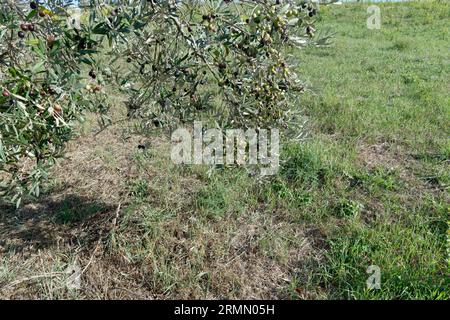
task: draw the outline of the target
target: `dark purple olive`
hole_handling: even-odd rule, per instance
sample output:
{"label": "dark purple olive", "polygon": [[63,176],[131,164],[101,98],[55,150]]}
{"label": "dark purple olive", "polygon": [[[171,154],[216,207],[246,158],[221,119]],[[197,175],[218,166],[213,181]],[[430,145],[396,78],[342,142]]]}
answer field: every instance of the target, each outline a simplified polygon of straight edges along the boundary
{"label": "dark purple olive", "polygon": [[95,74],[94,70],[92,70],[89,72],[89,76],[93,79],[96,79],[96,72]]}

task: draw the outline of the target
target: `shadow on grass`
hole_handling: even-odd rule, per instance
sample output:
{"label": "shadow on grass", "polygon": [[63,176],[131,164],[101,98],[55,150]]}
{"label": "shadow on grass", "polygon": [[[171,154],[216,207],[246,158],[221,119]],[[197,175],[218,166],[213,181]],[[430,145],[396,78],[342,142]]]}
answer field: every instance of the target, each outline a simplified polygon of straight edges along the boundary
{"label": "shadow on grass", "polygon": [[32,252],[53,246],[57,247],[67,245],[88,246],[99,238],[100,232],[106,226],[113,215],[116,207],[87,198],[69,194],[59,199],[47,198],[42,199],[38,202],[26,204],[20,209],[0,201],[0,252],[21,252],[25,251]]}

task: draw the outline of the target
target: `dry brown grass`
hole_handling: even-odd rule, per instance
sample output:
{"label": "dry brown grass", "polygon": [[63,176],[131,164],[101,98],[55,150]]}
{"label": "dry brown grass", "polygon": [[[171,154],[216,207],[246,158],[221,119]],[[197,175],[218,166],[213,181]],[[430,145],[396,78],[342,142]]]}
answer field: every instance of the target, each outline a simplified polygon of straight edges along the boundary
{"label": "dry brown grass", "polygon": [[[69,144],[65,159],[60,161],[53,171],[53,178],[43,198],[36,202],[27,203],[17,212],[5,205],[0,208],[0,297],[10,299],[157,299],[228,298],[265,299],[290,298],[284,289],[290,281],[290,273],[313,255],[314,250],[302,227],[290,221],[289,217],[278,211],[272,214],[253,208],[241,213],[228,212],[225,217],[218,219],[205,216],[195,205],[195,197],[204,184],[205,170],[175,169],[169,159],[169,145],[166,139],[154,136],[150,139],[129,134],[130,128],[123,124],[113,126],[96,135],[92,120],[84,126],[82,136]],[[65,271],[73,264],[83,270],[80,290],[67,289],[67,279],[72,275]],[[135,184],[140,181],[146,184],[142,195],[136,189]],[[147,151],[137,150],[139,143],[151,146]]]}

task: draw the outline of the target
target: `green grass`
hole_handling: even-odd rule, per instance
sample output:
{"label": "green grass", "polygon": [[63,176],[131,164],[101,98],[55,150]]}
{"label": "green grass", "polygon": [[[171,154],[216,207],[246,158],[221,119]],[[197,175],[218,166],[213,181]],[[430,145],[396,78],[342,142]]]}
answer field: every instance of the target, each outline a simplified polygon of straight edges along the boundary
{"label": "green grass", "polygon": [[[312,86],[314,93],[305,98],[303,106],[314,132],[305,150],[298,150],[293,167],[288,167],[288,173],[295,172],[294,187],[299,177],[302,185],[309,180],[314,192],[321,190],[306,206],[298,206],[305,212],[321,212],[310,221],[321,220],[328,232],[327,240],[329,248],[314,277],[314,283],[323,286],[331,298],[436,299],[449,298],[446,256],[446,237],[448,214],[448,121],[450,114],[449,78],[450,74],[449,52],[450,48],[448,22],[450,6],[442,3],[411,3],[407,4],[381,4],[382,30],[365,29],[366,5],[350,5],[324,8],[320,27],[328,27],[336,32],[333,48],[306,49],[299,57],[299,68]],[[366,267],[377,264],[381,270],[381,290],[366,290]],[[316,183],[318,170],[324,171],[324,184],[320,186]],[[364,151],[374,145],[383,145],[382,151],[372,153]],[[367,165],[365,161],[373,161],[374,165]]]}

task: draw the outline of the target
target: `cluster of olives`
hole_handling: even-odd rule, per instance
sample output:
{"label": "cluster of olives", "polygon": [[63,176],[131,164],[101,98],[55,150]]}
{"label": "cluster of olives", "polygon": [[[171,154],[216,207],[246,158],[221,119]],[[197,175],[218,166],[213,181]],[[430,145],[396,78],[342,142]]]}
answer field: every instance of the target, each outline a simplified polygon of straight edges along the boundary
{"label": "cluster of olives", "polygon": [[206,28],[211,32],[217,32],[217,25],[215,20],[216,20],[218,16],[215,14],[206,14],[202,15],[202,21],[205,27]]}
{"label": "cluster of olives", "polygon": [[316,15],[317,14],[317,10],[310,4],[304,3],[302,3],[300,8],[301,8],[302,11],[306,11],[309,17],[312,17]]}
{"label": "cluster of olives", "polygon": [[[20,29],[17,34],[19,38],[23,39],[26,35],[26,32],[33,32],[37,29],[34,23],[25,23],[25,22],[20,24]],[[38,10],[38,16],[41,17],[46,17],[47,15],[46,11],[44,9],[40,9],[38,2],[34,1],[30,1],[30,8],[33,10]]]}
{"label": "cluster of olives", "polygon": [[18,33],[18,37],[20,38],[24,38],[25,36],[25,32],[30,31],[30,32],[34,32],[35,30],[35,25],[32,23],[24,23],[20,24],[20,30]]}
{"label": "cluster of olives", "polygon": [[30,8],[33,10],[38,10],[38,13],[39,17],[46,17],[47,15],[46,11],[41,8],[40,7],[38,2],[36,1],[31,1],[30,4]]}
{"label": "cluster of olives", "polygon": [[101,91],[102,87],[99,85],[95,85],[87,84],[85,88],[89,93],[96,93]]}
{"label": "cluster of olives", "polygon": [[[152,26],[153,33],[141,32],[130,43],[127,62],[131,62],[138,72],[129,72],[127,82],[132,83],[137,102],[132,99],[131,105],[138,110],[134,115],[146,113],[160,119],[170,113],[193,118],[200,116],[196,111],[208,109],[214,112],[216,101],[220,100],[218,108],[232,116],[222,122],[230,121],[237,125],[271,125],[273,120],[281,119],[289,108],[290,92],[301,88],[297,85],[295,72],[292,72],[285,58],[282,48],[286,43],[290,43],[290,33],[296,30],[310,36],[314,31],[309,18],[317,13],[313,8],[299,6],[291,4],[287,11],[281,0],[269,5],[266,1],[238,2],[239,10],[225,6],[218,8],[211,8],[205,13],[204,6],[188,6],[172,11],[167,10],[163,4],[156,4],[153,8],[157,14],[148,11],[149,16],[142,19]],[[168,38],[171,42],[159,41],[162,33]],[[176,16],[178,20],[163,18],[164,15]],[[144,68],[146,64],[151,65],[151,69]]]}

